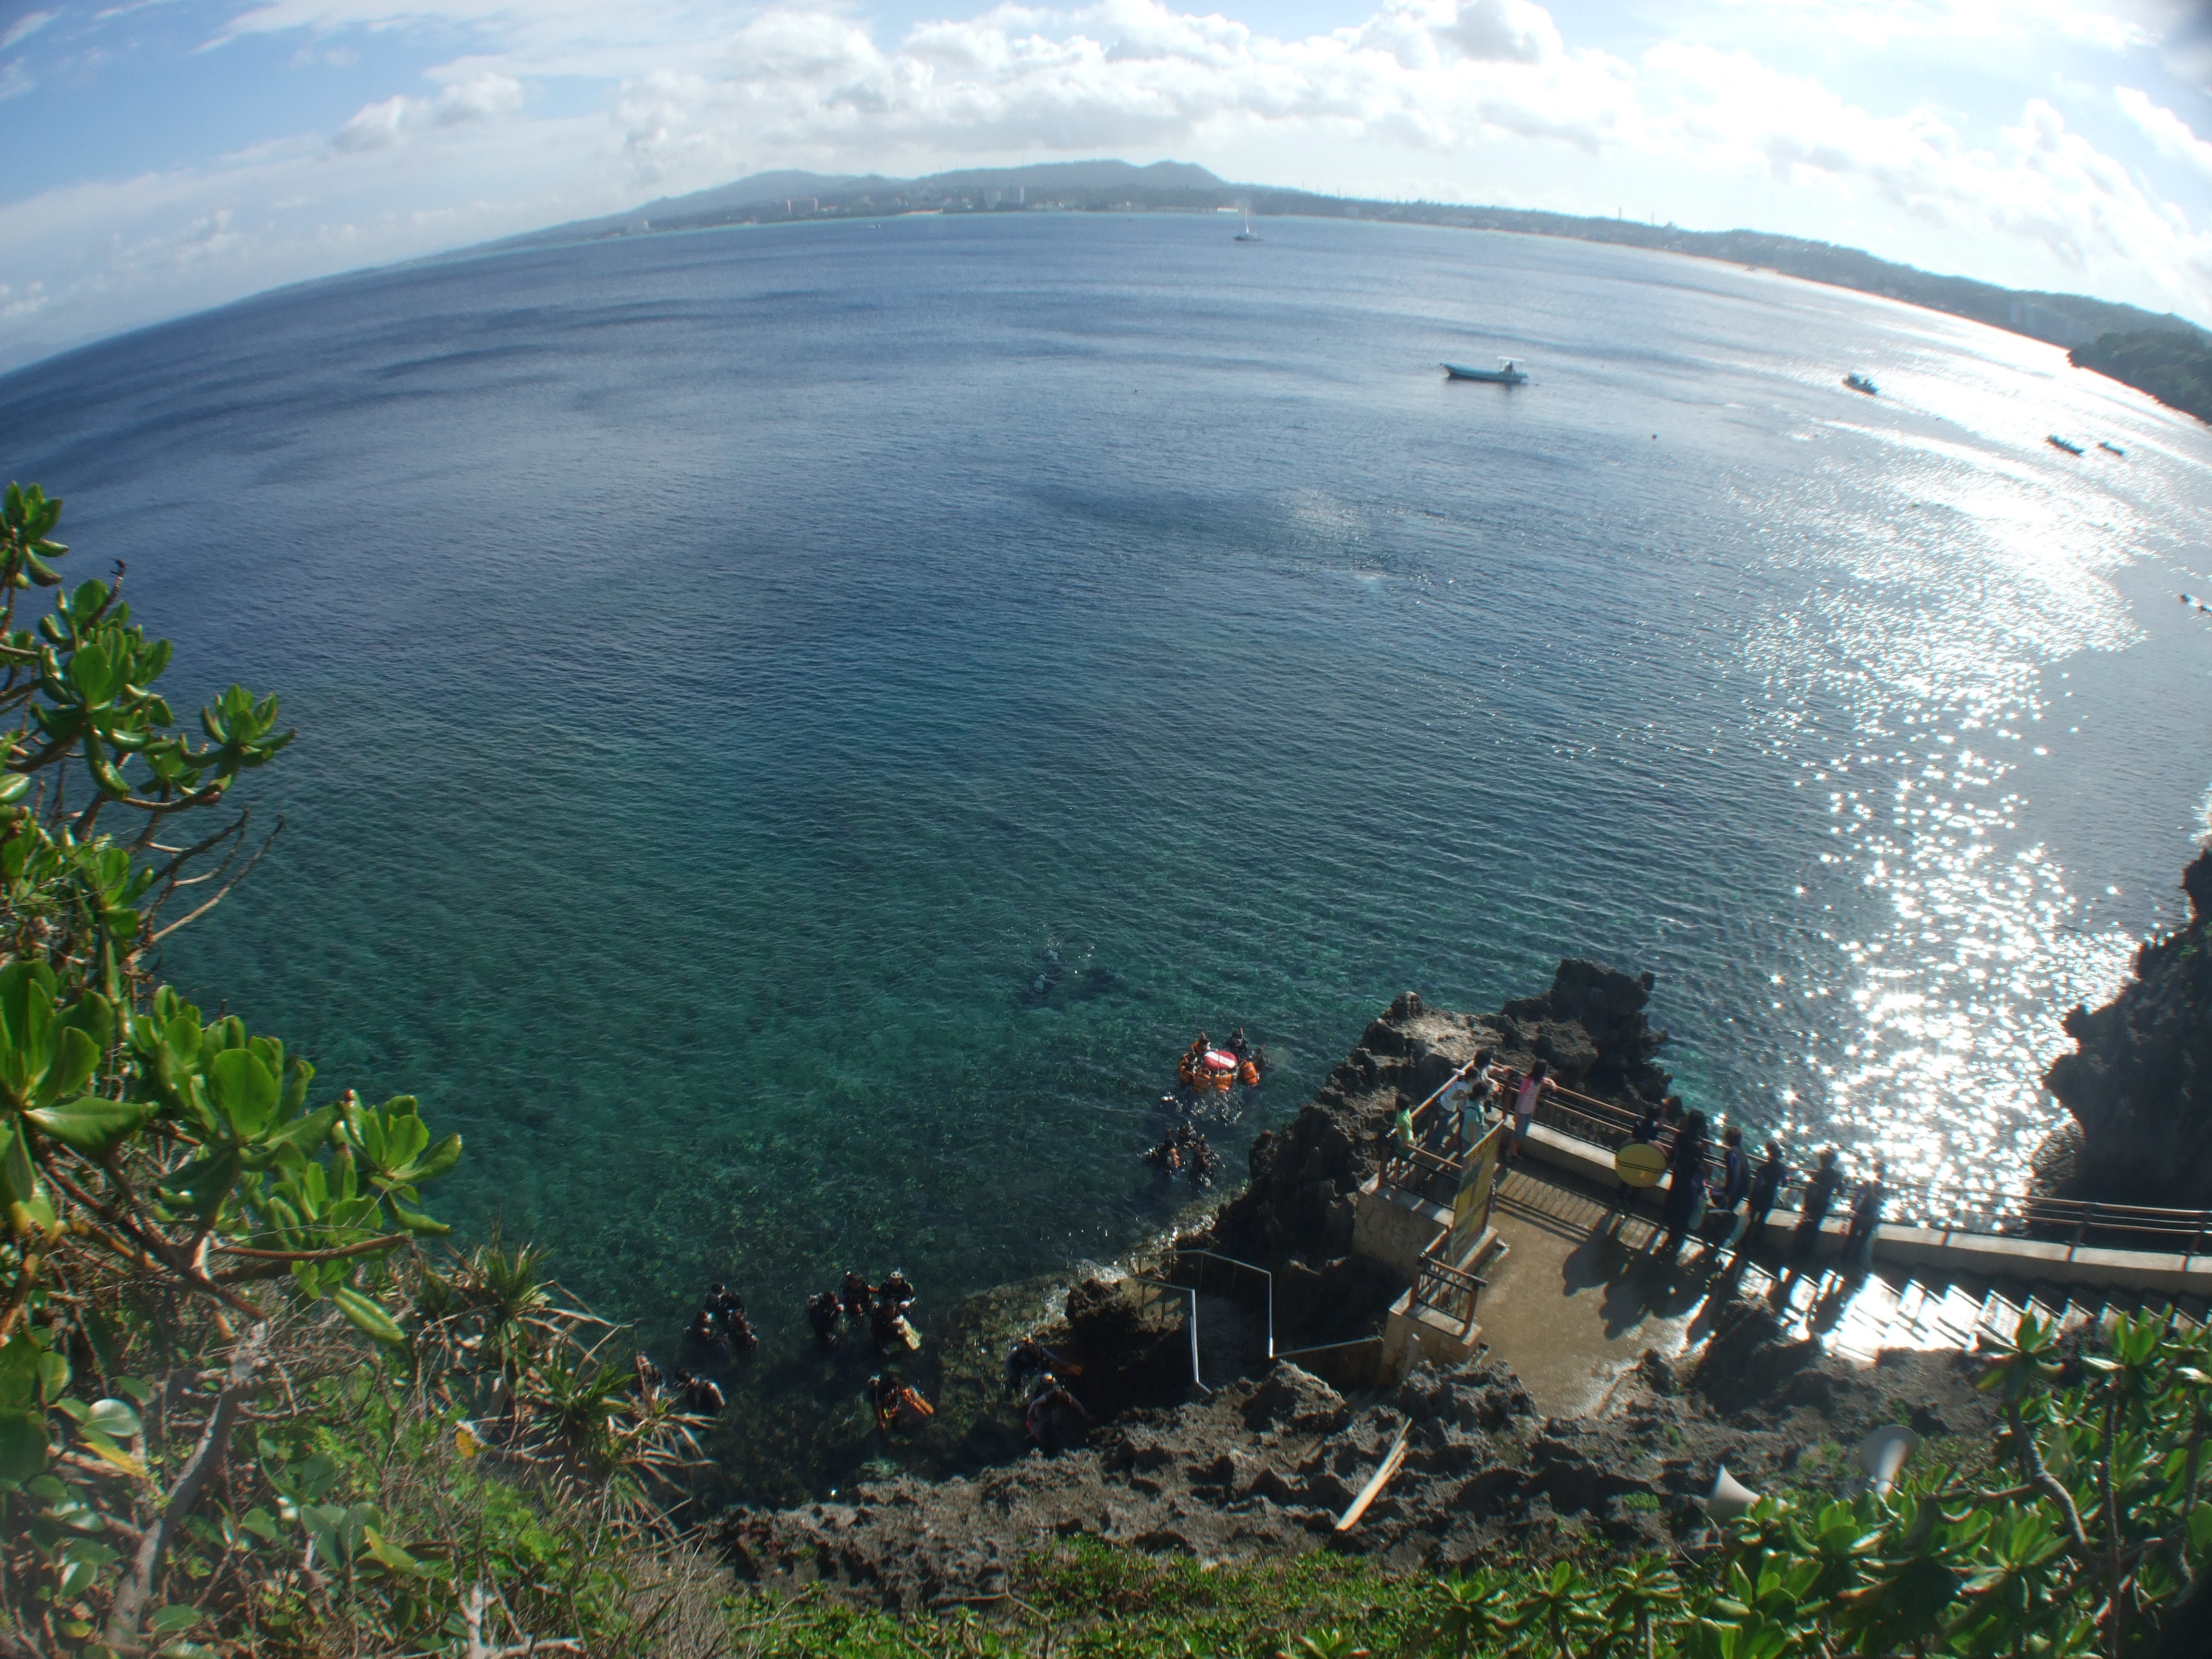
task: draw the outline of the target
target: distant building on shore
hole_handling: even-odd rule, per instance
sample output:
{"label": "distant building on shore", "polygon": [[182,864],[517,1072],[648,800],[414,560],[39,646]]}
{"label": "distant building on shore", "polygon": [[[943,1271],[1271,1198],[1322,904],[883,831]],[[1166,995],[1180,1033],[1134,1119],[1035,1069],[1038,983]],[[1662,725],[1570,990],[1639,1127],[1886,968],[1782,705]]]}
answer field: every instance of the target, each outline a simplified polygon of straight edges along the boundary
{"label": "distant building on shore", "polygon": [[2013,297],[2008,302],[2008,326],[2013,331],[2068,349],[2089,343],[2098,336],[2099,330],[2024,297]]}

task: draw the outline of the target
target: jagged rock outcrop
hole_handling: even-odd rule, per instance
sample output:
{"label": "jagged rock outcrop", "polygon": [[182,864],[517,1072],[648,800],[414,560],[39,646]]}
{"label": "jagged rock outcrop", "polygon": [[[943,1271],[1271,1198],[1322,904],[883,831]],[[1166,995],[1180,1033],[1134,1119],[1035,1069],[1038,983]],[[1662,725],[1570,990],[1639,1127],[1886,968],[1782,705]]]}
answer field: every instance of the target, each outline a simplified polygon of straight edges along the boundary
{"label": "jagged rock outcrop", "polygon": [[1600,1097],[1630,1102],[1659,1099],[1669,1084],[1653,1058],[1668,1037],[1650,1029],[1645,1013],[1655,980],[1649,973],[1636,977],[1583,960],[1563,960],[1547,994],[1514,1000],[1495,1014],[1475,1016],[1428,1008],[1416,992],[1403,993],[1375,1022],[1290,1126],[1259,1135],[1251,1151],[1249,1185],[1220,1210],[1207,1231],[1210,1243],[1224,1253],[1277,1268],[1296,1260],[1315,1265],[1342,1256],[1350,1246],[1353,1194],[1373,1173],[1395,1111],[1432,1093],[1454,1069],[1486,1046],[1504,1063],[1521,1068],[1544,1059],[1562,1086]]}
{"label": "jagged rock outcrop", "polygon": [[2165,939],[2145,943],[2137,952],[2135,977],[2113,1000],[2094,1012],[2078,1006],[2065,1018],[2065,1029],[2078,1048],[2052,1062],[2045,1084],[2073,1117],[2076,1130],[2039,1162],[2058,1196],[2139,1205],[2212,1208],[2212,848],[2191,862],[2182,880],[2192,907],[2190,923]]}
{"label": "jagged rock outcrop", "polygon": [[[1994,1407],[1972,1388],[1975,1364],[1966,1354],[1892,1351],[1869,1369],[1784,1341],[1764,1310],[1744,1304],[1723,1319],[1734,1337],[1693,1369],[1685,1387],[1655,1354],[1625,1379],[1602,1418],[1542,1419],[1510,1370],[1492,1364],[1444,1374],[1420,1367],[1378,1399],[1359,1406],[1287,1361],[1194,1404],[1134,1412],[1095,1433],[1088,1448],[1030,1455],[972,1479],[868,1482],[832,1501],[786,1510],[733,1512],[720,1529],[741,1573],[787,1592],[812,1583],[832,1593],[915,1609],[999,1595],[1022,1556],[1081,1536],[1212,1560],[1332,1547],[1369,1553],[1393,1571],[1438,1570],[1515,1553],[1586,1552],[1593,1537],[1627,1549],[1668,1551],[1705,1522],[1698,1499],[1722,1464],[1754,1490],[1778,1481],[1844,1491],[1854,1471],[1840,1450],[1911,1402],[1923,1434],[1983,1436],[1995,1429]],[[1401,1429],[1407,1431],[1405,1463],[1352,1533],[1334,1534],[1334,1521],[1382,1461]],[[1779,1396],[1762,1386],[1776,1376],[1789,1379]]]}

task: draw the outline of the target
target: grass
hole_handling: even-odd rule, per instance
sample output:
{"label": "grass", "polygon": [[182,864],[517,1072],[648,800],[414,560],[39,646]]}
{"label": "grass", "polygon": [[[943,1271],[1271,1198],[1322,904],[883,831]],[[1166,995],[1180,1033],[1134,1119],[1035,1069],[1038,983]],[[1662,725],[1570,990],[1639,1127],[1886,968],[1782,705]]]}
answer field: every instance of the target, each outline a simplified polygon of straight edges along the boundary
{"label": "grass", "polygon": [[1316,1551],[1295,1557],[1214,1565],[1190,1557],[1161,1558],[1081,1539],[1014,1563],[1005,1595],[906,1616],[845,1605],[814,1588],[791,1601],[751,1592],[730,1601],[734,1654],[744,1659],[991,1659],[994,1656],[1036,1655],[1041,1659],[1190,1659],[1190,1656],[1273,1656],[1288,1649],[1303,1654],[1300,1639],[1316,1631],[1355,1632],[1360,1645],[1382,1652],[1395,1648],[1421,1607],[1432,1577],[1423,1572],[1392,1576],[1367,1559]]}

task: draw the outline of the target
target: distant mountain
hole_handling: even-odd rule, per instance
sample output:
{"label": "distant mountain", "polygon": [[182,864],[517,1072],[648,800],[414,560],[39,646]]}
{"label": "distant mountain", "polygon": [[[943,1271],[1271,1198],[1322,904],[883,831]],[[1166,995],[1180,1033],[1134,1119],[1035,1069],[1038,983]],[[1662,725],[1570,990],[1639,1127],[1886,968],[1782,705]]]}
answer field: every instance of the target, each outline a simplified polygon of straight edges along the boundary
{"label": "distant mountain", "polygon": [[554,245],[654,230],[693,229],[756,220],[764,216],[753,210],[776,207],[775,217],[842,216],[855,209],[891,211],[972,197],[995,206],[988,198],[1040,191],[1059,198],[1125,192],[1217,191],[1227,188],[1217,176],[1198,165],[1164,161],[1141,167],[1114,159],[941,173],[916,179],[893,179],[878,175],[826,175],[796,170],[766,172],[679,197],[658,198],[631,211],[560,225],[490,243],[492,249]]}

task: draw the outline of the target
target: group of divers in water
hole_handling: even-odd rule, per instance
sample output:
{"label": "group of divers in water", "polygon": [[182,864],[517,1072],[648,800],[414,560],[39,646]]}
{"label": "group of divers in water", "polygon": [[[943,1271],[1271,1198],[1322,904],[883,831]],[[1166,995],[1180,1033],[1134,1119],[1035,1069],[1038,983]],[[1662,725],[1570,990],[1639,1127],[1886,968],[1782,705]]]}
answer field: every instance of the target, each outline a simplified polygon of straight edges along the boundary
{"label": "group of divers in water", "polygon": [[1269,1066],[1266,1049],[1252,1046],[1241,1025],[1220,1048],[1214,1047],[1207,1033],[1202,1029],[1177,1062],[1178,1091],[1162,1097],[1162,1103],[1177,1112],[1177,1121],[1170,1126],[1161,1140],[1143,1153],[1143,1160],[1165,1179],[1186,1174],[1197,1187],[1210,1187],[1219,1168],[1219,1158],[1196,1121],[1212,1111],[1233,1122],[1235,1115],[1220,1105],[1235,1087],[1257,1088]]}
{"label": "group of divers in water", "polygon": [[[1236,1115],[1220,1104],[1235,1087],[1256,1088],[1269,1067],[1266,1050],[1250,1044],[1241,1025],[1220,1048],[1201,1030],[1177,1064],[1180,1092],[1163,1097],[1179,1112],[1178,1120],[1144,1158],[1165,1177],[1184,1173],[1200,1186],[1211,1186],[1220,1161],[1195,1121],[1210,1111],[1230,1121]],[[878,1285],[849,1268],[836,1288],[810,1295],[804,1309],[818,1352],[842,1355],[849,1339],[863,1332],[878,1359],[902,1358],[921,1350],[922,1339],[910,1316],[917,1291],[902,1271],[895,1268]],[[1080,1365],[1026,1335],[1006,1355],[1002,1376],[1006,1396],[1022,1401],[1024,1428],[1030,1441],[1048,1448],[1080,1437],[1093,1419],[1068,1383],[1081,1375]],[[753,1355],[761,1345],[740,1294],[722,1283],[712,1285],[684,1334],[686,1353],[717,1368]],[[713,1418],[726,1409],[726,1394],[712,1375],[685,1366],[666,1372],[642,1352],[635,1360],[639,1394],[647,1401],[671,1395],[690,1413]],[[924,1423],[936,1413],[934,1406],[890,1364],[884,1364],[867,1379],[866,1395],[878,1429],[887,1434]]]}
{"label": "group of divers in water", "polygon": [[[895,1268],[878,1285],[849,1268],[837,1288],[810,1296],[805,1310],[818,1352],[842,1355],[848,1333],[864,1330],[878,1358],[918,1352],[923,1340],[909,1316],[916,1299],[915,1288],[902,1271]],[[1089,1428],[1091,1416],[1066,1384],[1081,1368],[1026,1336],[1007,1353],[1003,1375],[1008,1396],[1024,1398],[1024,1421],[1030,1440],[1051,1447]],[[761,1345],[740,1295],[719,1282],[712,1285],[684,1334],[687,1351],[718,1364],[751,1356]],[[649,1402],[666,1393],[693,1415],[717,1417],[727,1404],[723,1390],[712,1376],[684,1367],[666,1372],[642,1352],[635,1359],[639,1395]],[[869,1376],[866,1391],[878,1428],[887,1434],[927,1421],[936,1407],[888,1364]]]}

